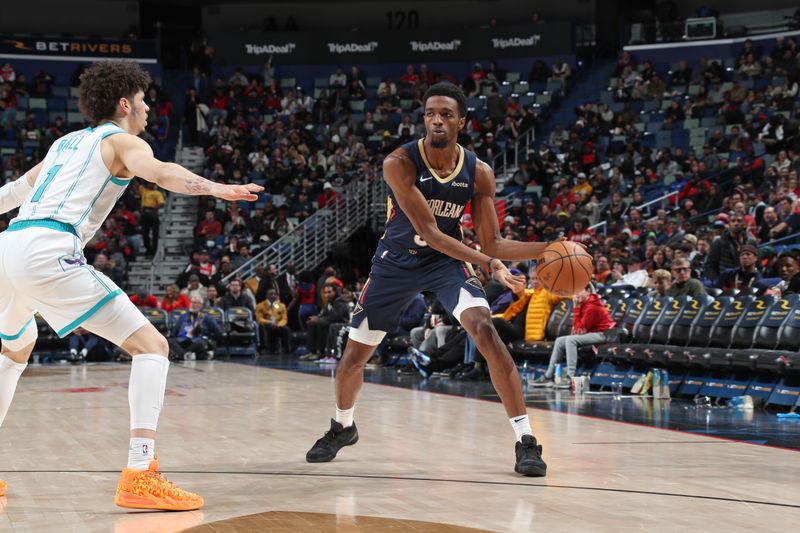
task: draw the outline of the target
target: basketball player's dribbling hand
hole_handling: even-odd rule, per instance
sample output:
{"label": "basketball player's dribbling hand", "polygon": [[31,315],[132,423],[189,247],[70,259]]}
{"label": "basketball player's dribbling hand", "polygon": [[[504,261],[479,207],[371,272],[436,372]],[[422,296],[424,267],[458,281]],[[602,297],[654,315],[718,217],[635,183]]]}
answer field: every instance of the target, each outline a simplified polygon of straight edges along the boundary
{"label": "basketball player's dribbling hand", "polygon": [[258,197],[257,193],[263,191],[264,187],[254,184],[248,184],[244,185],[230,185],[226,186],[218,197],[228,201],[238,201],[242,200],[249,201],[256,201]]}
{"label": "basketball player's dribbling hand", "polygon": [[525,280],[524,276],[512,274],[505,265],[500,261],[493,261],[491,273],[495,280],[501,283],[510,289],[515,293],[519,293],[524,288]]}
{"label": "basketball player's dribbling hand", "polygon": [[[578,241],[573,241],[573,242],[584,249],[584,250],[588,251],[588,247],[585,243]],[[568,240],[566,236],[562,236],[557,239],[551,242],[561,242],[566,241]]]}

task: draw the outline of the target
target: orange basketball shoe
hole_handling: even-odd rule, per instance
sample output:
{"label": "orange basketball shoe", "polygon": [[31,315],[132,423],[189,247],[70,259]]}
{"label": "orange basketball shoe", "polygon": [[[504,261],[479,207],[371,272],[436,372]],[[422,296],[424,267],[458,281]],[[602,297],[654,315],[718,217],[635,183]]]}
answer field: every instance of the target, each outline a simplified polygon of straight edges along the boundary
{"label": "orange basketball shoe", "polygon": [[159,470],[158,462],[155,458],[150,464],[148,470],[141,471],[126,468],[122,471],[116,491],[115,502],[118,506],[129,508],[146,509],[157,509],[175,511],[185,511],[199,509],[205,503],[201,496],[181,489],[171,481],[167,480]]}
{"label": "orange basketball shoe", "polygon": [[6,492],[7,486],[5,482],[1,480],[0,481],[0,497],[4,496]]}

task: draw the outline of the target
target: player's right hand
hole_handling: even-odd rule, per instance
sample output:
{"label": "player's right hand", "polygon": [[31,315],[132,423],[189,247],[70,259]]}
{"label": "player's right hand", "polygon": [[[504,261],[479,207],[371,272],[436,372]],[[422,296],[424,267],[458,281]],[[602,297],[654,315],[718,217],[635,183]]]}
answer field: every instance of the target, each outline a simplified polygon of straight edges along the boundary
{"label": "player's right hand", "polygon": [[262,186],[250,183],[252,184],[238,185],[226,185],[216,197],[229,201],[238,201],[242,200],[249,201],[256,201],[259,195],[255,194],[264,190]]}

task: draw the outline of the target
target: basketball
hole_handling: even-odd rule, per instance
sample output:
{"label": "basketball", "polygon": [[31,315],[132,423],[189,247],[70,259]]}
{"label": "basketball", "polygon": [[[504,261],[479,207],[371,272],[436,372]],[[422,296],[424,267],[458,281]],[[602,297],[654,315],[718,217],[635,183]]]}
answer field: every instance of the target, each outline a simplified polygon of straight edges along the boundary
{"label": "basketball", "polygon": [[547,246],[537,267],[536,271],[539,278],[548,291],[559,296],[572,296],[586,287],[591,279],[593,268],[592,256],[579,244],[569,241],[558,241]]}

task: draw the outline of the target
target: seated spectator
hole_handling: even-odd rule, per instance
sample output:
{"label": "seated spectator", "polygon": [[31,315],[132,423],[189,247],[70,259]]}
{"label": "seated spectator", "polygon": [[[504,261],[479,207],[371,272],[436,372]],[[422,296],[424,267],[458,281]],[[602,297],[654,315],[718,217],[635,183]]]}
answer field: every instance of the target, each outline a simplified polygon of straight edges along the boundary
{"label": "seated spectator", "polygon": [[333,323],[347,323],[350,314],[346,301],[339,295],[339,287],[333,283],[327,283],[323,289],[323,299],[326,303],[322,307],[319,314],[308,317],[307,322],[308,329],[307,338],[307,343],[310,353],[303,357],[308,360],[318,360],[327,354],[327,342],[329,329]]}
{"label": "seated spectator", "polygon": [[261,336],[262,348],[267,353],[289,353],[289,338],[288,317],[285,305],[279,300],[277,291],[273,289],[267,290],[267,298],[258,304],[255,315],[262,332]]}
{"label": "seated spectator", "polygon": [[188,282],[188,286],[181,291],[181,294],[186,295],[190,299],[190,303],[195,296],[199,298],[201,303],[207,298],[207,288],[200,284],[200,278],[196,275],[190,275]]}
{"label": "seated spectator", "polygon": [[595,262],[594,278],[598,284],[604,285],[611,271],[610,265],[606,256],[599,256]]}
{"label": "seated spectator", "polygon": [[449,321],[449,316],[445,311],[440,301],[437,298],[432,305],[428,308],[428,319],[426,324],[412,328],[410,334],[412,346],[426,354],[430,352],[444,344],[447,334],[454,327]]}
{"label": "seated spectator", "polygon": [[561,61],[556,61],[553,66],[552,72],[551,81],[560,81],[562,88],[562,93],[568,84],[570,79],[572,75],[571,67],[567,62]]}
{"label": "seated spectator", "polygon": [[108,360],[109,359],[107,346],[103,340],[82,327],[77,327],[69,338],[69,360],[72,362],[82,362],[87,360],[89,355],[92,355],[91,360],[98,361]]}
{"label": "seated spectator", "polygon": [[793,250],[786,250],[780,254],[778,258],[779,268],[779,273],[781,280],[777,285],[768,288],[769,290],[777,293],[782,296],[800,293],[800,258],[798,258],[797,252]]}
{"label": "seated spectator", "polygon": [[204,218],[198,225],[195,234],[197,238],[197,247],[216,246],[216,240],[222,233],[222,225],[215,217],[213,211],[206,211]]}
{"label": "seated spectator", "polygon": [[647,295],[648,298],[659,298],[667,295],[667,292],[671,284],[672,278],[670,271],[662,269],[658,269],[654,271],[651,279],[653,288]]}
{"label": "seated spectator", "polygon": [[207,295],[203,303],[204,307],[208,308],[213,307],[221,307],[223,297],[219,296],[218,290],[216,285],[213,284],[208,286],[207,291]]}
{"label": "seated spectator", "polygon": [[540,60],[536,60],[533,65],[529,74],[528,80],[529,84],[541,83],[545,83],[549,79],[551,75],[550,71],[544,62]]}
{"label": "seated spectator", "polygon": [[739,263],[739,250],[742,245],[747,244],[756,245],[755,241],[746,234],[743,217],[736,213],[730,213],[728,217],[727,230],[713,242],[704,266],[703,276],[712,283],[716,283],[723,271],[737,267]]}
{"label": "seated spectator", "polygon": [[740,290],[758,285],[761,279],[761,274],[757,268],[758,257],[758,247],[746,244],[739,247],[739,259],[740,265],[736,268],[728,269],[722,272],[716,286],[724,290],[735,289]]}
{"label": "seated spectator", "polygon": [[[462,380],[462,376],[470,375],[463,381],[475,381],[481,379],[484,373],[482,368],[475,369],[473,365],[460,364],[464,358],[469,336],[464,330],[459,327],[454,329],[447,335],[444,344],[428,352],[424,352],[416,348],[410,348],[409,350],[413,364],[425,380],[433,374],[456,368],[464,373],[457,378]],[[452,377],[456,377],[453,373]]]}
{"label": "seated spectator", "polygon": [[[214,285],[218,286],[218,290],[223,287],[222,280],[232,273],[233,269],[232,261],[229,256],[225,255],[220,258],[219,263],[219,268],[215,274],[210,278],[206,278],[207,282],[203,283],[203,275],[200,275],[201,284],[207,286]],[[225,292],[223,288],[221,292]]]}
{"label": "seated spectator", "polygon": [[168,313],[174,309],[188,309],[190,306],[190,301],[186,294],[181,293],[179,288],[175,283],[167,286],[165,294],[162,299],[160,306],[160,308]]}
{"label": "seated spectator", "polygon": [[377,98],[378,102],[376,109],[378,111],[383,115],[400,111],[398,98],[390,93],[388,88],[384,88],[383,92],[379,93]]}
{"label": "seated spectator", "polygon": [[210,261],[210,259],[208,251],[204,249],[200,249],[197,256],[198,258],[199,273],[208,277],[208,278],[212,278],[216,272],[216,265]]}
{"label": "seated spectator", "polygon": [[[616,338],[616,332],[612,331],[615,324],[605,306],[598,296],[587,288],[573,296],[574,312],[572,335],[558,337],[555,341],[548,367],[544,375],[533,382],[533,386],[547,386],[559,388],[570,388],[577,369],[578,355],[578,349],[583,346],[613,342]],[[555,367],[561,360],[566,353],[566,374],[560,381],[554,382]]]}
{"label": "seated spectator", "polygon": [[673,72],[670,81],[670,86],[683,85],[688,85],[692,79],[692,69],[690,68],[685,60],[679,60],[675,70]]}
{"label": "seated spectator", "polygon": [[238,269],[252,259],[249,244],[244,243],[239,246],[238,254],[234,258],[232,262],[232,269]]}
{"label": "seated spectator", "polygon": [[16,79],[16,74],[13,68],[7,61],[0,69],[0,81],[7,83],[13,84]]}
{"label": "seated spectator", "polygon": [[170,346],[170,354],[173,358],[192,360],[197,358],[204,359],[213,359],[214,340],[221,338],[224,334],[217,321],[204,313],[203,298],[196,294],[190,298],[190,311],[180,317],[173,327],[168,341]]}
{"label": "seated spectator", "polygon": [[136,307],[140,309],[145,308],[157,309],[159,307],[157,298],[153,295],[144,290],[136,292],[138,293],[130,296],[130,300]]}
{"label": "seated spectator", "polygon": [[236,278],[231,280],[228,286],[228,290],[222,298],[221,303],[221,307],[226,310],[227,310],[233,307],[243,307],[248,309],[252,312],[255,312],[256,306],[253,297],[249,293],[242,290],[242,283],[240,279]]}
{"label": "seated spectator", "polygon": [[691,277],[691,266],[687,259],[680,258],[674,260],[671,266],[672,273],[674,277],[674,281],[666,293],[668,296],[675,297],[687,295],[695,299],[699,299],[707,295],[706,291],[702,283],[698,280]]}
{"label": "seated spectator", "polygon": [[627,261],[627,273],[624,272],[624,261],[616,260],[617,264],[623,265],[623,270],[613,268],[607,280],[613,280],[612,285],[627,285],[635,287],[643,287],[647,284],[649,277],[647,270],[643,269],[642,260],[637,256],[630,256]]}
{"label": "seated spectator", "polygon": [[332,87],[345,87],[347,84],[347,76],[345,75],[340,67],[337,67],[334,73],[330,75],[329,80],[329,85]]}
{"label": "seated spectator", "polygon": [[504,343],[522,340],[529,342],[544,340],[547,322],[553,309],[563,298],[559,297],[548,292],[544,287],[535,271],[532,270],[530,280],[531,289],[527,289],[523,286],[519,286],[514,293],[516,299],[505,311],[502,315],[494,315],[493,322],[498,333]]}

